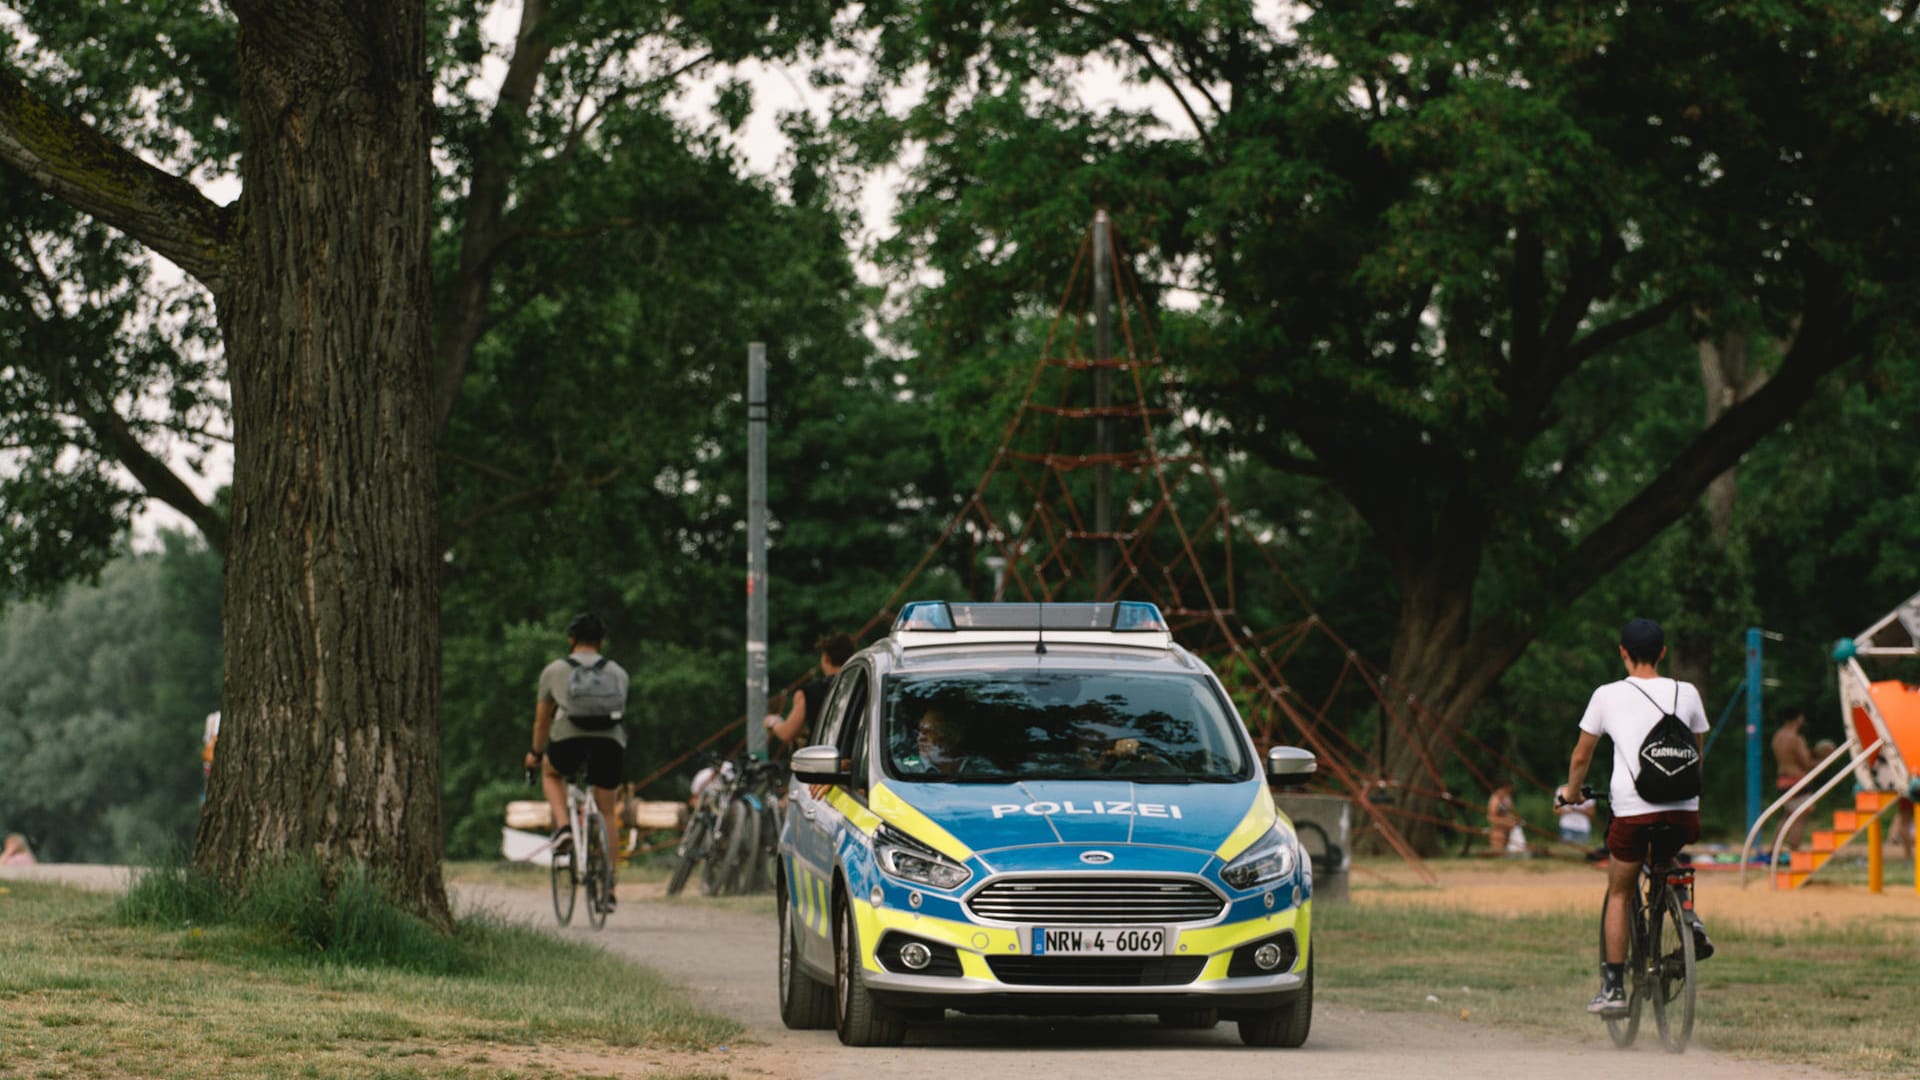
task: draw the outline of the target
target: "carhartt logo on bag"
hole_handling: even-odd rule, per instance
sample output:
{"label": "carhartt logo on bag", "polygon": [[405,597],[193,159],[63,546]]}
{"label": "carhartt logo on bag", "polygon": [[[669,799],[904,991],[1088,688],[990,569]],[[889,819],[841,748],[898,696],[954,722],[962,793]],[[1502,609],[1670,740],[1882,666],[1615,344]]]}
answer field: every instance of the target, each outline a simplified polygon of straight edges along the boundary
{"label": "carhartt logo on bag", "polygon": [[[1640,768],[1633,778],[1636,791],[1649,802],[1659,804],[1677,803],[1698,797],[1701,790],[1701,761],[1694,734],[1677,715],[1679,684],[1676,679],[1673,709],[1662,709],[1663,714],[1643,741],[1638,753]],[[1629,681],[1656,709],[1661,708],[1644,689]]]}

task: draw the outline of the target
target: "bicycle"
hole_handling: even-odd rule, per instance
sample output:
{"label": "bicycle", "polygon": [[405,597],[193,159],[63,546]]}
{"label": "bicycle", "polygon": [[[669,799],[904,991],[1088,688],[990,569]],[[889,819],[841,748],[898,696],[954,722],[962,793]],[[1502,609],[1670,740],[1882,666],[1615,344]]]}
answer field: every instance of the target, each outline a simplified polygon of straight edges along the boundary
{"label": "bicycle", "polygon": [[[1636,1041],[1643,1009],[1650,999],[1661,1043],[1670,1053],[1683,1053],[1688,1046],[1694,1022],[1697,991],[1696,948],[1691,921],[1694,868],[1676,861],[1675,865],[1660,870],[1643,861],[1638,888],[1631,892],[1627,965],[1628,1012],[1624,1017],[1604,1017],[1613,1045],[1624,1050]],[[1652,825],[1646,831],[1653,847],[1672,834],[1673,825]],[[1600,962],[1606,963],[1606,914],[1610,896],[1603,906],[1599,944]],[[1582,787],[1582,797],[1605,803],[1609,795]]]}
{"label": "bicycle", "polygon": [[[563,927],[570,924],[576,905],[577,894],[584,885],[589,921],[594,929],[601,929],[614,906],[611,836],[591,792],[579,782],[579,776],[568,776],[565,781],[567,810],[570,839],[564,846],[554,845],[551,851],[550,878],[553,905],[558,924]],[[533,782],[535,773],[528,769],[529,784]],[[584,856],[580,853],[584,841]]]}
{"label": "bicycle", "polygon": [[669,895],[678,895],[690,879],[695,866],[704,862],[701,878],[703,895],[735,895],[770,887],[780,825],[777,786],[785,774],[784,766],[756,760],[744,753],[724,762],[709,754],[702,758],[706,764],[718,763],[716,780],[705,789],[677,849],[677,862],[668,886]]}

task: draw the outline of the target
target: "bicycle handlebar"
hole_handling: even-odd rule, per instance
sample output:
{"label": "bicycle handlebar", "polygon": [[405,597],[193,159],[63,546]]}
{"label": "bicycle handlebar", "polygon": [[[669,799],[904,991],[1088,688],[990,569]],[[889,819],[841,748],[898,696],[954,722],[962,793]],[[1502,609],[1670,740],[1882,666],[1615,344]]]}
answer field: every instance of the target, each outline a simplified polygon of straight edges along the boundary
{"label": "bicycle handlebar", "polygon": [[[1610,797],[1609,793],[1598,791],[1584,784],[1579,791],[1583,801],[1597,801],[1602,802],[1609,801]],[[1564,800],[1561,793],[1561,789],[1555,789],[1554,804],[1556,808],[1572,805]]]}

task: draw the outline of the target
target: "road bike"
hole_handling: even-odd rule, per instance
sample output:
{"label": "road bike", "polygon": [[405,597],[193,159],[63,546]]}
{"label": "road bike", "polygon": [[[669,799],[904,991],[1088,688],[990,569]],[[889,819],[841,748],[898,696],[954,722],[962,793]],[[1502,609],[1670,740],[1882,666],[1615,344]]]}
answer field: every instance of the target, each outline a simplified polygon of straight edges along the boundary
{"label": "road bike", "polygon": [[[1614,1046],[1624,1049],[1634,1044],[1645,1006],[1650,1002],[1658,1033],[1665,1050],[1678,1054],[1688,1047],[1694,1022],[1697,990],[1696,947],[1692,925],[1694,869],[1678,861],[1671,867],[1657,869],[1643,861],[1637,888],[1630,893],[1629,938],[1625,977],[1628,1001],[1626,1016],[1604,1018]],[[1665,847],[1676,827],[1659,823],[1646,828],[1651,848]],[[1599,947],[1600,962],[1606,963],[1606,906],[1603,902]],[[1582,787],[1582,797],[1605,803],[1607,795]]]}
{"label": "road bike", "polygon": [[[584,890],[588,917],[593,928],[601,929],[613,907],[614,881],[611,857],[612,847],[610,831],[591,793],[576,776],[566,777],[566,804],[570,838],[563,844],[556,844],[551,847],[550,878],[554,910],[558,924],[563,927],[570,924],[579,892]],[[528,771],[529,782],[534,776],[533,770]]]}

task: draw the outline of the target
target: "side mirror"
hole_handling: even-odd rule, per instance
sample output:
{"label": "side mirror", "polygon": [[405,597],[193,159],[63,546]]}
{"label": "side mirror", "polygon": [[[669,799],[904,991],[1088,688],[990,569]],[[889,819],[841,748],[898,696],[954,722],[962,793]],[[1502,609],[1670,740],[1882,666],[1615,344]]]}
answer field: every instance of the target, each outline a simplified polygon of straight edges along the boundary
{"label": "side mirror", "polygon": [[1277,786],[1294,787],[1303,785],[1313,777],[1317,770],[1317,760],[1312,752],[1297,747],[1285,746],[1274,746],[1268,751],[1267,770],[1270,782]]}
{"label": "side mirror", "polygon": [[838,748],[832,745],[817,745],[800,748],[791,757],[791,772],[801,783],[812,784],[844,785],[849,783],[851,778],[850,770],[844,765]]}

